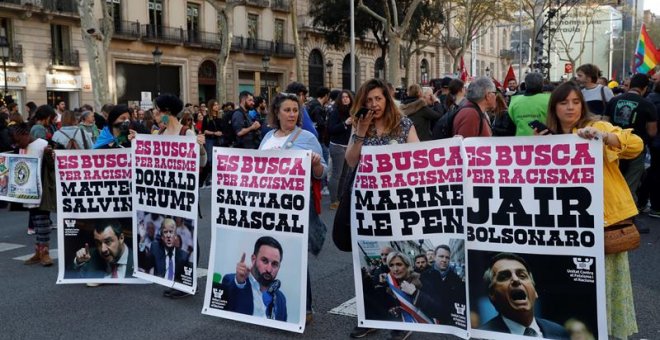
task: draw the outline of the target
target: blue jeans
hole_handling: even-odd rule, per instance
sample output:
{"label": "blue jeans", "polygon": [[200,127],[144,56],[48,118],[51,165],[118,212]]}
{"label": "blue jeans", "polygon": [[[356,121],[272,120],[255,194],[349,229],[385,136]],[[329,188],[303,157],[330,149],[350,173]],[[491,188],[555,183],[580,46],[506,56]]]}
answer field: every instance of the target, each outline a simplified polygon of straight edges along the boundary
{"label": "blue jeans", "polygon": [[332,166],[330,174],[329,185],[328,185],[330,193],[330,199],[332,203],[337,202],[341,196],[341,192],[343,189],[347,174],[347,170],[345,170],[345,155],[347,147],[338,144],[330,143],[329,149]]}

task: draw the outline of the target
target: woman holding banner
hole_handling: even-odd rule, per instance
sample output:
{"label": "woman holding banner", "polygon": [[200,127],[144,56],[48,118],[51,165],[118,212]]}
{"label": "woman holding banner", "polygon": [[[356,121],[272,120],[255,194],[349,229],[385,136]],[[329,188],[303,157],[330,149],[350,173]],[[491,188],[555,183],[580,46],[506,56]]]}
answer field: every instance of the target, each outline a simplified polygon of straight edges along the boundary
{"label": "woman holding banner", "polygon": [[113,107],[108,114],[107,121],[107,125],[102,130],[93,148],[94,149],[123,148],[129,148],[133,139],[134,139],[137,132],[129,127],[131,123],[129,109],[127,105],[120,104]]}
{"label": "woman holding banner", "polygon": [[[53,265],[53,261],[49,254],[49,246],[51,230],[50,223],[50,212],[57,209],[55,186],[54,159],[53,151],[46,140],[32,136],[28,123],[19,123],[14,125],[10,129],[10,134],[20,154],[41,157],[41,170],[40,168],[42,186],[41,191],[41,199],[39,204],[23,204],[29,210],[29,226],[33,228],[36,235],[35,252],[31,257],[24,262],[25,266],[39,263],[43,266],[49,266]],[[49,106],[43,105],[37,109],[35,115],[45,112],[49,115],[55,111]]]}
{"label": "woman holding banner", "polygon": [[409,323],[420,323],[435,324],[432,314],[434,310],[439,310],[439,306],[428,291],[431,287],[427,287],[423,286],[420,280],[420,274],[414,272],[411,259],[405,254],[397,251],[393,251],[388,254],[386,262],[389,269],[389,273],[383,273],[381,279],[382,283],[386,285],[388,294],[392,297],[394,301],[389,301],[386,305],[391,306],[388,310],[389,314],[394,320]]}
{"label": "woman holding banner", "polygon": [[[625,180],[619,169],[619,159],[630,159],[635,157],[642,151],[643,145],[641,138],[632,133],[632,129],[622,129],[607,122],[598,120],[589,112],[580,88],[572,82],[567,82],[556,88],[550,96],[547,120],[548,131],[558,134],[567,134],[574,133],[585,139],[602,139],[604,146],[603,174],[604,178],[604,220],[605,228],[613,226],[624,220],[629,219],[639,214]],[[615,338],[625,339],[638,331],[636,320],[627,251],[605,255],[608,333]],[[545,134],[547,131],[536,131],[537,134]]]}
{"label": "woman holding banner", "polygon": [[[390,90],[386,83],[379,79],[371,79],[361,85],[357,92],[351,111],[352,123],[352,134],[347,149],[345,159],[349,167],[354,168],[359,164],[362,145],[372,146],[420,142],[411,120],[401,114]],[[349,335],[354,338],[361,338],[376,330],[357,326]],[[393,330],[391,334],[391,339],[404,338],[411,333]],[[357,113],[364,112],[364,108],[368,110],[364,115]],[[347,189],[353,185],[347,185]],[[367,318],[373,317],[367,314]]]}
{"label": "woman holding banner", "polygon": [[[297,96],[293,94],[279,94],[273,100],[267,118],[268,125],[273,128],[262,139],[259,150],[279,150],[283,149],[302,150],[312,150],[312,178],[318,180],[324,177],[327,171],[327,166],[323,158],[321,145],[313,134],[301,128],[302,122],[301,108]],[[320,253],[327,229],[319,217],[316,207],[320,207],[320,202],[316,201],[309,205],[309,235],[308,250],[316,256]],[[306,319],[308,324],[312,319],[312,296],[310,280],[308,271],[307,280],[307,312]],[[316,199],[314,195],[310,193],[310,197]]]}

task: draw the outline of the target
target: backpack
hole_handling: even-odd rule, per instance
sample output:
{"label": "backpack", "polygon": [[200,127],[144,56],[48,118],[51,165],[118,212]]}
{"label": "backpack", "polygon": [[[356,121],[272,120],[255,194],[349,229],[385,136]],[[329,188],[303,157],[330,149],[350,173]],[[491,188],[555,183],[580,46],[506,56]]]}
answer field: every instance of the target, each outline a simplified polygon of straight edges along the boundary
{"label": "backpack", "polygon": [[74,132],[73,137],[71,137],[61,130],[59,130],[64,136],[68,138],[68,143],[63,147],[68,150],[73,150],[88,149],[89,147],[86,140],[84,134],[82,140],[83,140],[84,148],[81,148],[79,144],[75,138],[80,129],[78,129]]}
{"label": "backpack", "polygon": [[[454,136],[453,129],[453,123],[456,116],[462,109],[466,107],[465,105],[455,106],[443,115],[435,124],[433,128],[432,135],[433,139],[441,139],[450,138]],[[481,116],[481,111],[478,106],[474,105],[477,109],[477,113],[479,114],[479,134],[480,136],[483,128],[483,119]]]}
{"label": "backpack", "polygon": [[233,146],[236,141],[236,134],[232,126],[232,118],[234,111],[224,112],[222,119],[223,124],[221,128],[222,132],[223,144],[222,146],[226,146],[228,147]]}

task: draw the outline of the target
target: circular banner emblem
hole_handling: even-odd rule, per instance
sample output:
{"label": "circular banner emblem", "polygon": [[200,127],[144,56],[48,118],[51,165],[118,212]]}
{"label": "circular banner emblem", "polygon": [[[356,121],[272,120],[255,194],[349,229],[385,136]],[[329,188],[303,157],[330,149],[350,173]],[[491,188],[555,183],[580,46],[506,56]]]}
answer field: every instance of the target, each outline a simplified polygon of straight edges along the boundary
{"label": "circular banner emblem", "polygon": [[19,161],[15,166],[14,171],[15,177],[14,175],[15,181],[16,185],[25,185],[30,177],[30,169],[26,162],[24,161]]}

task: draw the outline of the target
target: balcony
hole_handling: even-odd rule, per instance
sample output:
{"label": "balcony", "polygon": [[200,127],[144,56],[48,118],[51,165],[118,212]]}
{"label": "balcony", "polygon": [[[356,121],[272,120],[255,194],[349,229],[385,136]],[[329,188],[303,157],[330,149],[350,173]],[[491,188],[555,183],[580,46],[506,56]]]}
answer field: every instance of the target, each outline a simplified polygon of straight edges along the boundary
{"label": "balcony", "polygon": [[289,13],[290,11],[291,0],[271,0],[271,9],[274,11]]}
{"label": "balcony", "polygon": [[443,45],[447,48],[451,50],[453,50],[457,49],[461,47],[461,39],[457,37],[448,37]]}
{"label": "balcony", "polygon": [[144,41],[160,43],[176,45],[181,44],[184,40],[184,36],[185,31],[181,28],[170,27],[164,26],[155,26],[150,24],[142,25],[142,37]]}
{"label": "balcony", "polygon": [[79,54],[78,50],[60,49],[53,49],[51,46],[49,49],[49,53],[51,57],[51,66],[59,66],[78,67],[80,66],[79,61]]}
{"label": "balcony", "polygon": [[38,6],[41,1],[41,5],[44,9],[53,11],[58,12],[68,13],[78,15],[78,10],[77,1],[65,0],[35,0],[31,1],[23,1],[23,3],[32,3]]}
{"label": "balcony", "polygon": [[499,57],[503,59],[510,60],[514,59],[515,55],[515,51],[510,49],[501,49],[499,53]]}
{"label": "balcony", "polygon": [[222,47],[222,35],[217,33],[208,32],[190,31],[185,31],[185,38],[184,45],[192,47],[196,47],[208,49],[213,50],[220,50]]}
{"label": "balcony", "polygon": [[295,45],[281,42],[274,42],[274,48],[273,52],[274,56],[284,58],[295,58]]}
{"label": "balcony", "polygon": [[138,40],[140,37],[140,26],[139,22],[125,21],[118,22],[114,22],[114,27],[113,38],[128,40]]}
{"label": "balcony", "polygon": [[247,38],[238,36],[232,38],[231,51],[233,52],[251,54],[263,55],[265,54],[272,55],[283,58],[295,58],[295,45],[286,43],[269,41],[251,38]]}
{"label": "balcony", "polygon": [[15,44],[11,45],[10,45],[8,58],[6,60],[7,63],[22,64],[23,62],[23,52],[22,45]]}
{"label": "balcony", "polygon": [[269,1],[267,0],[244,0],[245,4],[247,5],[256,6],[254,7],[268,8],[269,6]]}

